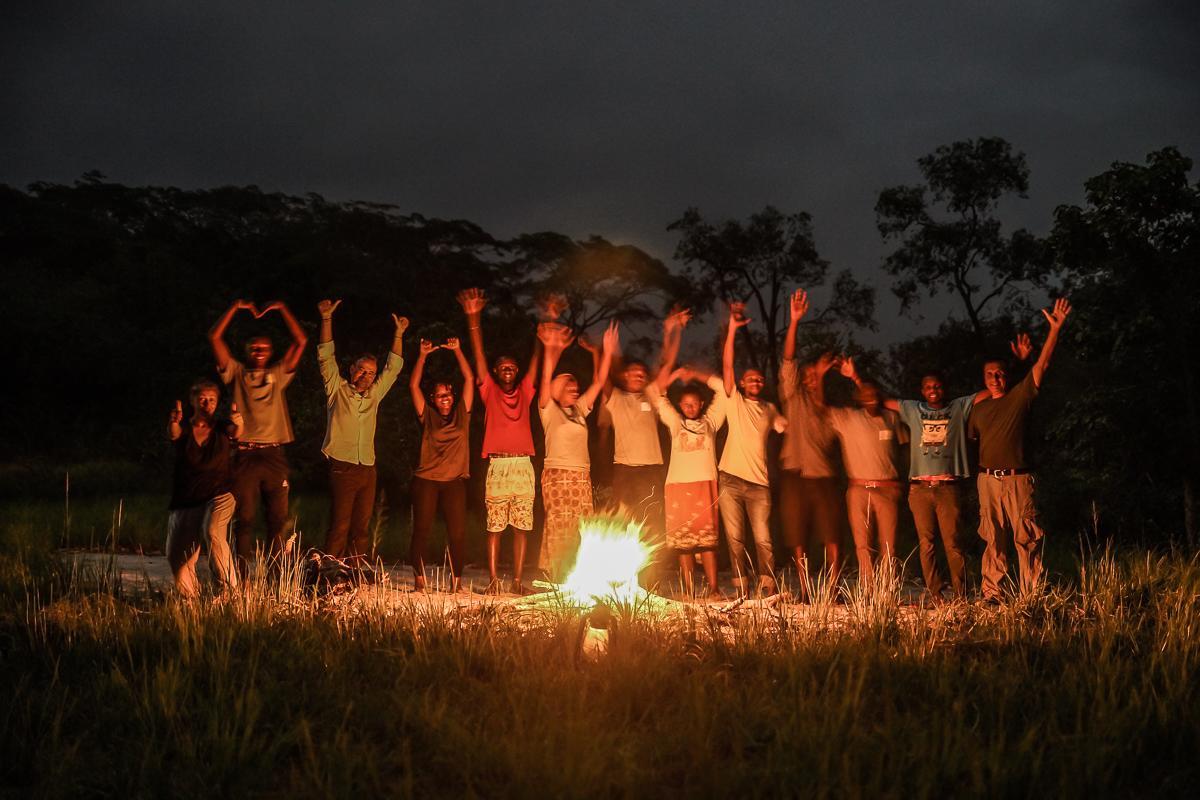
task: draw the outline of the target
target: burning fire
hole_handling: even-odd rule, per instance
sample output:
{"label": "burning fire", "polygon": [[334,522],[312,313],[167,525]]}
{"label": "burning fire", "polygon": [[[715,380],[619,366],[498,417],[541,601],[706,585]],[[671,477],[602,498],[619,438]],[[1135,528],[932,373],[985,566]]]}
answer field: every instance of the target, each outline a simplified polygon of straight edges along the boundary
{"label": "burning fire", "polygon": [[580,520],[580,544],[574,568],[561,584],[556,587],[566,601],[581,606],[590,606],[600,603],[630,604],[646,596],[638,584],[638,574],[649,563],[654,547],[641,540],[642,526],[635,522],[613,517],[594,517]]}

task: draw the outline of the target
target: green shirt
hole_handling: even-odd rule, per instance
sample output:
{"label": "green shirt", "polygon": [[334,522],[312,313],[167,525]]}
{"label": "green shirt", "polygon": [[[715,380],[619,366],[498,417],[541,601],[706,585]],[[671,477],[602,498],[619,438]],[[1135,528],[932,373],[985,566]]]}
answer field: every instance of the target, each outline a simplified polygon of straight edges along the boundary
{"label": "green shirt", "polygon": [[374,441],[379,403],[393,386],[403,366],[403,357],[389,352],[385,366],[373,384],[363,393],[354,390],[340,372],[334,356],[334,342],[318,344],[317,353],[327,398],[327,430],[321,452],[331,458],[349,463],[369,466],[375,463]]}

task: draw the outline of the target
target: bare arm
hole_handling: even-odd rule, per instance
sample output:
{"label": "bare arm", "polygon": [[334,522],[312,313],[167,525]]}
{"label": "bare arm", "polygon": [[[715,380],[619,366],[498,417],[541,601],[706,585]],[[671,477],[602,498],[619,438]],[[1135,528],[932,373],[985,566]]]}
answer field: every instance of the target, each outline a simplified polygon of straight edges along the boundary
{"label": "bare arm", "polygon": [[464,409],[469,413],[473,407],[475,378],[469,363],[462,351],[460,340],[456,337],[451,337],[441,346],[453,352],[457,361],[463,380],[462,396],[460,400],[463,404]]}
{"label": "bare arm", "polygon": [[745,303],[735,301],[730,303],[730,313],[722,360],[722,372],[725,394],[731,397],[736,385],[736,378],[734,366],[735,356],[735,342],[738,329],[747,325],[750,321],[744,314]]}
{"label": "bare arm", "polygon": [[783,359],[789,361],[794,360],[796,348],[796,339],[799,323],[808,311],[809,305],[806,291],[802,289],[796,289],[790,297],[789,306],[790,315],[788,328],[785,337]]}
{"label": "bare arm", "polygon": [[170,411],[167,429],[168,439],[173,442],[178,440],[182,434],[182,424],[183,414],[182,405],[180,400],[176,400],[174,408]]}
{"label": "bare arm", "polygon": [[243,299],[238,299],[226,310],[209,331],[209,338],[218,370],[223,372],[228,364],[232,359],[232,355],[223,336],[236,313],[239,309],[246,309],[257,315],[257,311],[252,303]]}
{"label": "bare arm", "polygon": [[1064,298],[1059,298],[1055,302],[1051,311],[1041,310],[1049,324],[1049,331],[1038,358],[1032,369],[1033,380],[1035,385],[1040,388],[1045,372],[1048,367],[1057,343],[1061,329],[1072,309],[1070,303]]}
{"label": "bare arm", "polygon": [[228,434],[231,439],[239,439],[244,431],[244,420],[243,416],[238,410],[236,403],[231,403]]}
{"label": "bare arm", "polygon": [[459,293],[458,300],[463,309],[467,319],[469,337],[471,342],[475,366],[476,381],[480,381],[487,374],[488,369],[481,330],[481,316],[487,301],[483,291],[477,288],[469,288]]}
{"label": "bare arm", "polygon": [[262,311],[260,315],[276,309],[283,317],[292,339],[292,343],[283,357],[282,362],[285,371],[290,373],[296,370],[307,343],[307,336],[299,322],[284,302],[280,301],[273,301]]}
{"label": "bare arm", "polygon": [[658,369],[652,381],[662,390],[669,386],[680,349],[683,331],[691,318],[691,310],[683,309],[675,309],[665,319],[663,325],[663,341]]}
{"label": "bare arm", "polygon": [[594,375],[593,380],[586,391],[581,395],[581,399],[588,408],[593,406],[602,389],[606,384],[614,351],[619,345],[619,334],[617,323],[614,319],[610,323],[603,336],[603,351],[598,370]]}
{"label": "bare arm", "polygon": [[825,407],[824,381],[826,374],[836,365],[837,361],[833,355],[827,352],[822,354],[815,363],[813,368],[816,370],[815,385],[811,393],[811,399],[818,407]]}
{"label": "bare arm", "polygon": [[422,417],[425,411],[426,401],[420,387],[426,360],[429,354],[438,348],[432,342],[426,339],[421,339],[419,343],[419,353],[411,375],[409,385],[411,399],[417,416]]}
{"label": "bare arm", "polygon": [[318,302],[318,310],[320,317],[319,343],[322,344],[333,341],[332,328],[332,316],[342,301],[339,299],[335,301],[325,299]]}

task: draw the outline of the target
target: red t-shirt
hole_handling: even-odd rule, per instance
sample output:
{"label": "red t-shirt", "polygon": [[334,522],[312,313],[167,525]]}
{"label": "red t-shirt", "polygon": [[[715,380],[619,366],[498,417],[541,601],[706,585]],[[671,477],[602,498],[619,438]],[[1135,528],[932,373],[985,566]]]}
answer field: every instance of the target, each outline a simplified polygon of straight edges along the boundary
{"label": "red t-shirt", "polygon": [[504,392],[489,374],[485,374],[480,382],[480,395],[484,403],[485,419],[482,454],[485,458],[492,454],[533,455],[535,451],[530,424],[530,407],[535,395],[533,377],[527,374],[512,392]]}

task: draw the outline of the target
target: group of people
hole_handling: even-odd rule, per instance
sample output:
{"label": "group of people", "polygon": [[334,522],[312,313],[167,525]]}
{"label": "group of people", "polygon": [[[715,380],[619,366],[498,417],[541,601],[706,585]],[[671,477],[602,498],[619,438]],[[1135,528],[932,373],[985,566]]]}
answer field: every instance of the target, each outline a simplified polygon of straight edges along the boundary
{"label": "group of people", "polygon": [[[770,531],[773,476],[778,482],[778,522],[790,561],[807,577],[809,547],[823,549],[822,569],[833,586],[841,579],[843,529],[849,523],[861,582],[896,559],[896,534],[905,493],[916,526],[924,583],[932,602],[943,602],[946,580],[938,563],[937,542],[943,545],[953,597],[967,596],[966,565],[958,528],[964,485],[976,473],[983,541],[982,596],[998,603],[1006,590],[1010,541],[1018,553],[1019,591],[1032,591],[1041,580],[1043,531],[1037,522],[1033,478],[1023,450],[1027,421],[1071,306],[1062,298],[1044,312],[1050,333],[1025,378],[1010,387],[1006,358],[984,362],[982,391],[947,400],[939,373],[924,375],[919,399],[893,399],[859,375],[852,358],[826,354],[803,364],[795,358],[798,326],[808,310],[807,294],[797,289],[789,298],[790,319],[778,374],[778,407],[765,396],[766,376],[756,368],[734,371],[738,332],[748,324],[743,303],[731,302],[719,374],[676,363],[691,313],[674,309],[664,321],[661,353],[655,368],[622,356],[617,323],[612,322],[596,343],[559,322],[566,305],[558,297],[546,302],[527,368],[509,354],[487,361],[483,331],[484,292],[470,288],[460,293],[472,359],[456,337],[437,343],[422,338],[408,385],[421,432],[420,456],[411,487],[413,519],[410,561],[418,590],[426,587],[425,549],[439,511],[445,523],[453,591],[463,591],[471,419],[477,389],[484,413],[481,454],[488,464],[484,491],[490,592],[528,593],[523,578],[528,533],[533,530],[536,486],[532,410],[536,406],[545,440],[540,482],[545,517],[538,566],[551,580],[563,577],[579,548],[579,522],[594,511],[588,418],[596,412],[613,433],[612,505],[639,522],[677,556],[681,585],[688,596],[718,597],[718,535],[724,530],[737,595],[777,592],[777,564]],[[176,454],[166,552],[180,593],[198,594],[195,564],[205,545],[219,587],[236,588],[256,550],[253,528],[259,502],[265,506],[268,532],[267,556],[276,560],[285,547],[289,483],[285,446],[294,439],[285,396],[308,340],[301,324],[281,301],[263,308],[241,299],[230,306],[209,332],[217,370],[232,394],[228,418],[217,418],[221,388],[207,379],[192,386],[190,416],[176,401],[167,429]],[[374,441],[379,406],[401,373],[407,319],[393,315],[395,334],[382,370],[375,355],[359,355],[344,374],[336,362],[332,322],[340,301],[322,300],[317,355],[326,396],[327,423],[322,452],[328,460],[331,510],[324,551],[350,561],[369,557],[368,529],[377,492]],[[282,358],[274,362],[269,338],[251,338],[244,363],[233,357],[224,335],[237,312],[281,313],[293,340]],[[440,349],[454,354],[463,381],[422,386],[427,360]],[[825,399],[826,374],[835,369],[857,387],[853,407],[832,406]],[[557,369],[563,352],[574,343],[591,352],[591,383]],[[511,530],[513,578],[505,588],[497,571],[503,533]],[[768,439],[782,435],[779,470],[768,468]],[[1012,342],[1013,354],[1025,361],[1033,351],[1027,334]],[[978,469],[972,470],[966,439],[979,441]],[[670,450],[665,468],[658,425],[669,432]],[[900,445],[910,441],[908,470],[899,465]],[[693,579],[697,561],[704,571],[703,589]],[[228,546],[231,520],[236,553]],[[727,428],[722,449],[717,434]]]}

